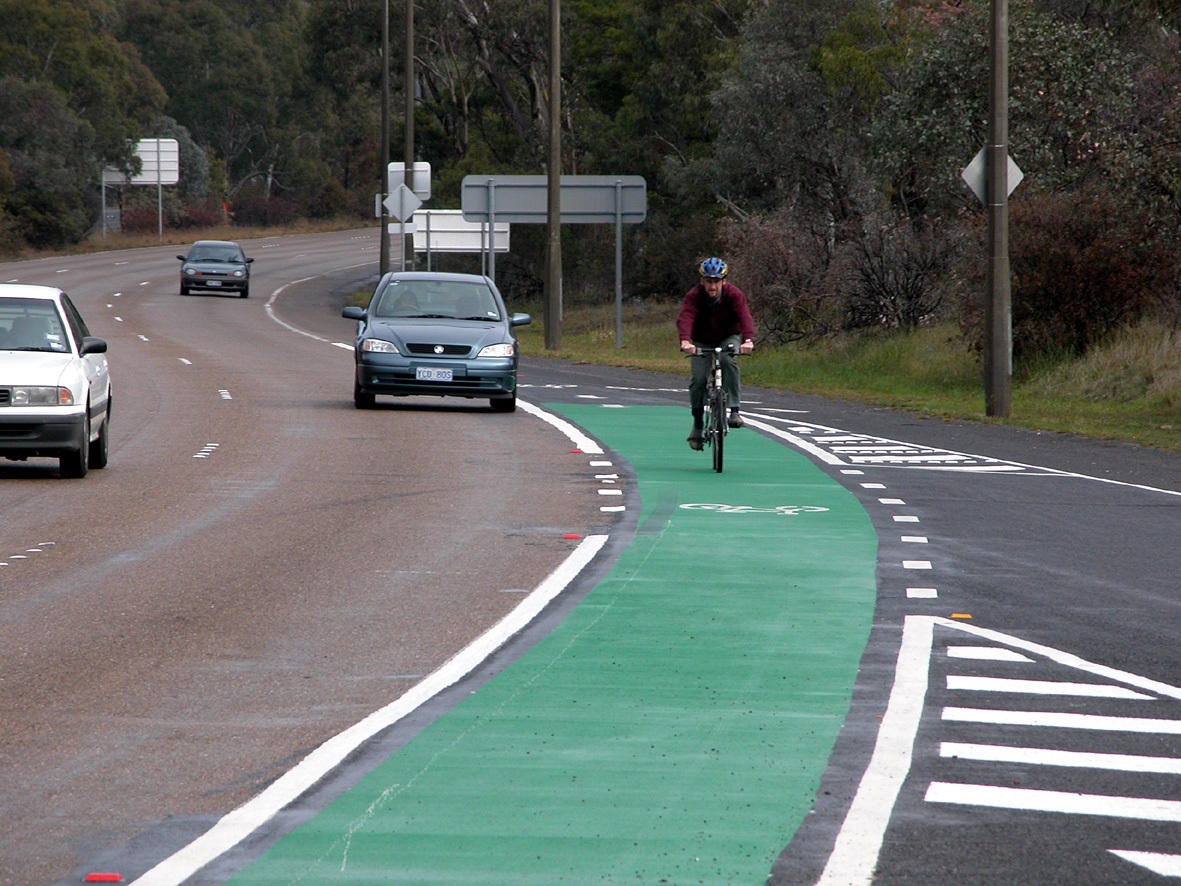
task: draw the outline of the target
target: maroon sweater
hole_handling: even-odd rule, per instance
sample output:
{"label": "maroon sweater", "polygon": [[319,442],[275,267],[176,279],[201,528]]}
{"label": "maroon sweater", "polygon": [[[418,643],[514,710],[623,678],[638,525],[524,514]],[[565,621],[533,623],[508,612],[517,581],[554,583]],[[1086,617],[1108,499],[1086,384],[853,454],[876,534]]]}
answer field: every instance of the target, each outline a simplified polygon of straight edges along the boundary
{"label": "maroon sweater", "polygon": [[688,340],[715,347],[728,337],[737,334],[744,340],[754,340],[755,329],[745,295],[739,288],[728,282],[724,282],[717,301],[711,300],[700,282],[688,291],[684,297],[677,321],[677,328],[680,340]]}

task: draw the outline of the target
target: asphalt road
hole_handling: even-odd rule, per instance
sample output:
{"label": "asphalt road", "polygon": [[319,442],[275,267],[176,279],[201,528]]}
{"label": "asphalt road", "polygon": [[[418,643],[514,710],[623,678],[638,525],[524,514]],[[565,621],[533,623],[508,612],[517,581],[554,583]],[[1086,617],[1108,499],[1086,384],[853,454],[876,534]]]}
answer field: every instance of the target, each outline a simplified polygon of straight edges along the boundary
{"label": "asphalt road", "polygon": [[435,400],[359,413],[351,404],[351,352],[289,329],[267,314],[270,293],[294,281],[343,269],[304,284],[319,294],[311,317],[291,286],[289,320],[347,338],[352,326],[322,294],[376,271],[376,240],[354,232],[247,242],[255,261],[252,297],[178,296],[176,248],[142,250],[0,265],[0,280],[47,283],[70,291],[95,334],[109,339],[114,401],[110,465],[77,482],[58,478],[56,461],[0,462],[0,820],[0,882],[25,886],[73,877],[86,859],[136,836],[163,847],[207,827],[208,817],[246,800],[304,753],[396,696],[502,617],[518,600],[508,591],[535,585],[569,554],[565,533],[590,533],[601,519],[593,479],[560,434],[524,414],[494,415],[485,402]]}
{"label": "asphalt road", "polygon": [[[175,294],[176,260],[168,249],[4,265],[0,279],[60,284],[74,296],[95,332],[111,340],[115,398],[111,466],[80,481],[60,481],[52,462],[0,466],[0,707],[7,728],[0,737],[0,882],[52,883],[123,840],[178,846],[257,791],[313,746],[403,691],[513,606],[506,589],[533,587],[570,549],[562,535],[603,529],[594,483],[565,440],[534,419],[439,401],[391,405],[368,414],[351,408],[350,354],[332,343],[349,337],[335,296],[374,268],[376,249],[364,235],[339,234],[250,242],[257,275],[251,300]],[[859,497],[880,533],[878,609],[846,724],[811,816],[776,863],[772,883],[864,882],[877,866],[877,883],[1155,883],[1181,847],[1181,650],[1181,456],[984,424],[949,423],[791,394],[747,389],[747,410],[769,434],[805,451]],[[683,379],[526,358],[521,396],[539,404],[605,396],[638,404],[684,403]],[[873,751],[906,763],[867,804],[854,798],[880,774]],[[308,277],[282,292],[272,318],[264,306],[271,292]]]}

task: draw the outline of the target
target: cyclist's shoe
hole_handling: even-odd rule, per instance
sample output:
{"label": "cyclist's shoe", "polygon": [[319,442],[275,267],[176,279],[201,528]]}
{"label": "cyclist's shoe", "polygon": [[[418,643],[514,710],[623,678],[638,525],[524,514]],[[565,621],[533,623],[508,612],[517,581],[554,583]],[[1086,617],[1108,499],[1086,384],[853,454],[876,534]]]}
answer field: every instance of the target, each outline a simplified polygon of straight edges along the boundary
{"label": "cyclist's shoe", "polygon": [[744,426],[744,421],[740,413],[736,411],[732,411],[729,415],[728,420],[728,426],[731,428],[740,428]]}
{"label": "cyclist's shoe", "polygon": [[701,451],[703,448],[703,434],[702,429],[694,428],[687,439],[690,448],[696,451]]}

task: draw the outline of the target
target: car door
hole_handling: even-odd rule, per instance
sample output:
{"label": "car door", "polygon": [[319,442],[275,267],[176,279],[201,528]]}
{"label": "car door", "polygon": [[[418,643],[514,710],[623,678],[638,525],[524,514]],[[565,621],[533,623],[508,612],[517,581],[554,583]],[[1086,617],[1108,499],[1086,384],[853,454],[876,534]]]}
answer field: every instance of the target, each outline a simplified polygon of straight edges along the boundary
{"label": "car door", "polygon": [[[96,431],[100,417],[105,417],[107,411],[110,392],[109,366],[105,353],[83,354],[80,358],[90,391],[91,415]],[[68,295],[63,292],[61,300],[63,312],[66,317],[74,343],[74,353],[81,354],[83,338],[91,334],[82,317]]]}

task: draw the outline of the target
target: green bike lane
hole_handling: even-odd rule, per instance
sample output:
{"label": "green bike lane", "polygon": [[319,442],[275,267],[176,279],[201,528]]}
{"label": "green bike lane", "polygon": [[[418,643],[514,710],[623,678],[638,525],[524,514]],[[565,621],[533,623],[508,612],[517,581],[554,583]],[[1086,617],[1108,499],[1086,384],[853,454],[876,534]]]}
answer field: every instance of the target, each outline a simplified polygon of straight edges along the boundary
{"label": "green bike lane", "polygon": [[797,452],[747,429],[728,435],[725,474],[711,471],[708,454],[692,452],[683,443],[687,412],[675,407],[549,404],[545,407],[577,425],[632,467],[640,500],[636,536],[607,574],[559,625],[522,657],[399,749],[349,790],[230,879],[233,884],[354,883],[546,884],[561,883],[761,883],[809,809],[846,711],[874,612],[877,539],[868,517],[855,497]]}

